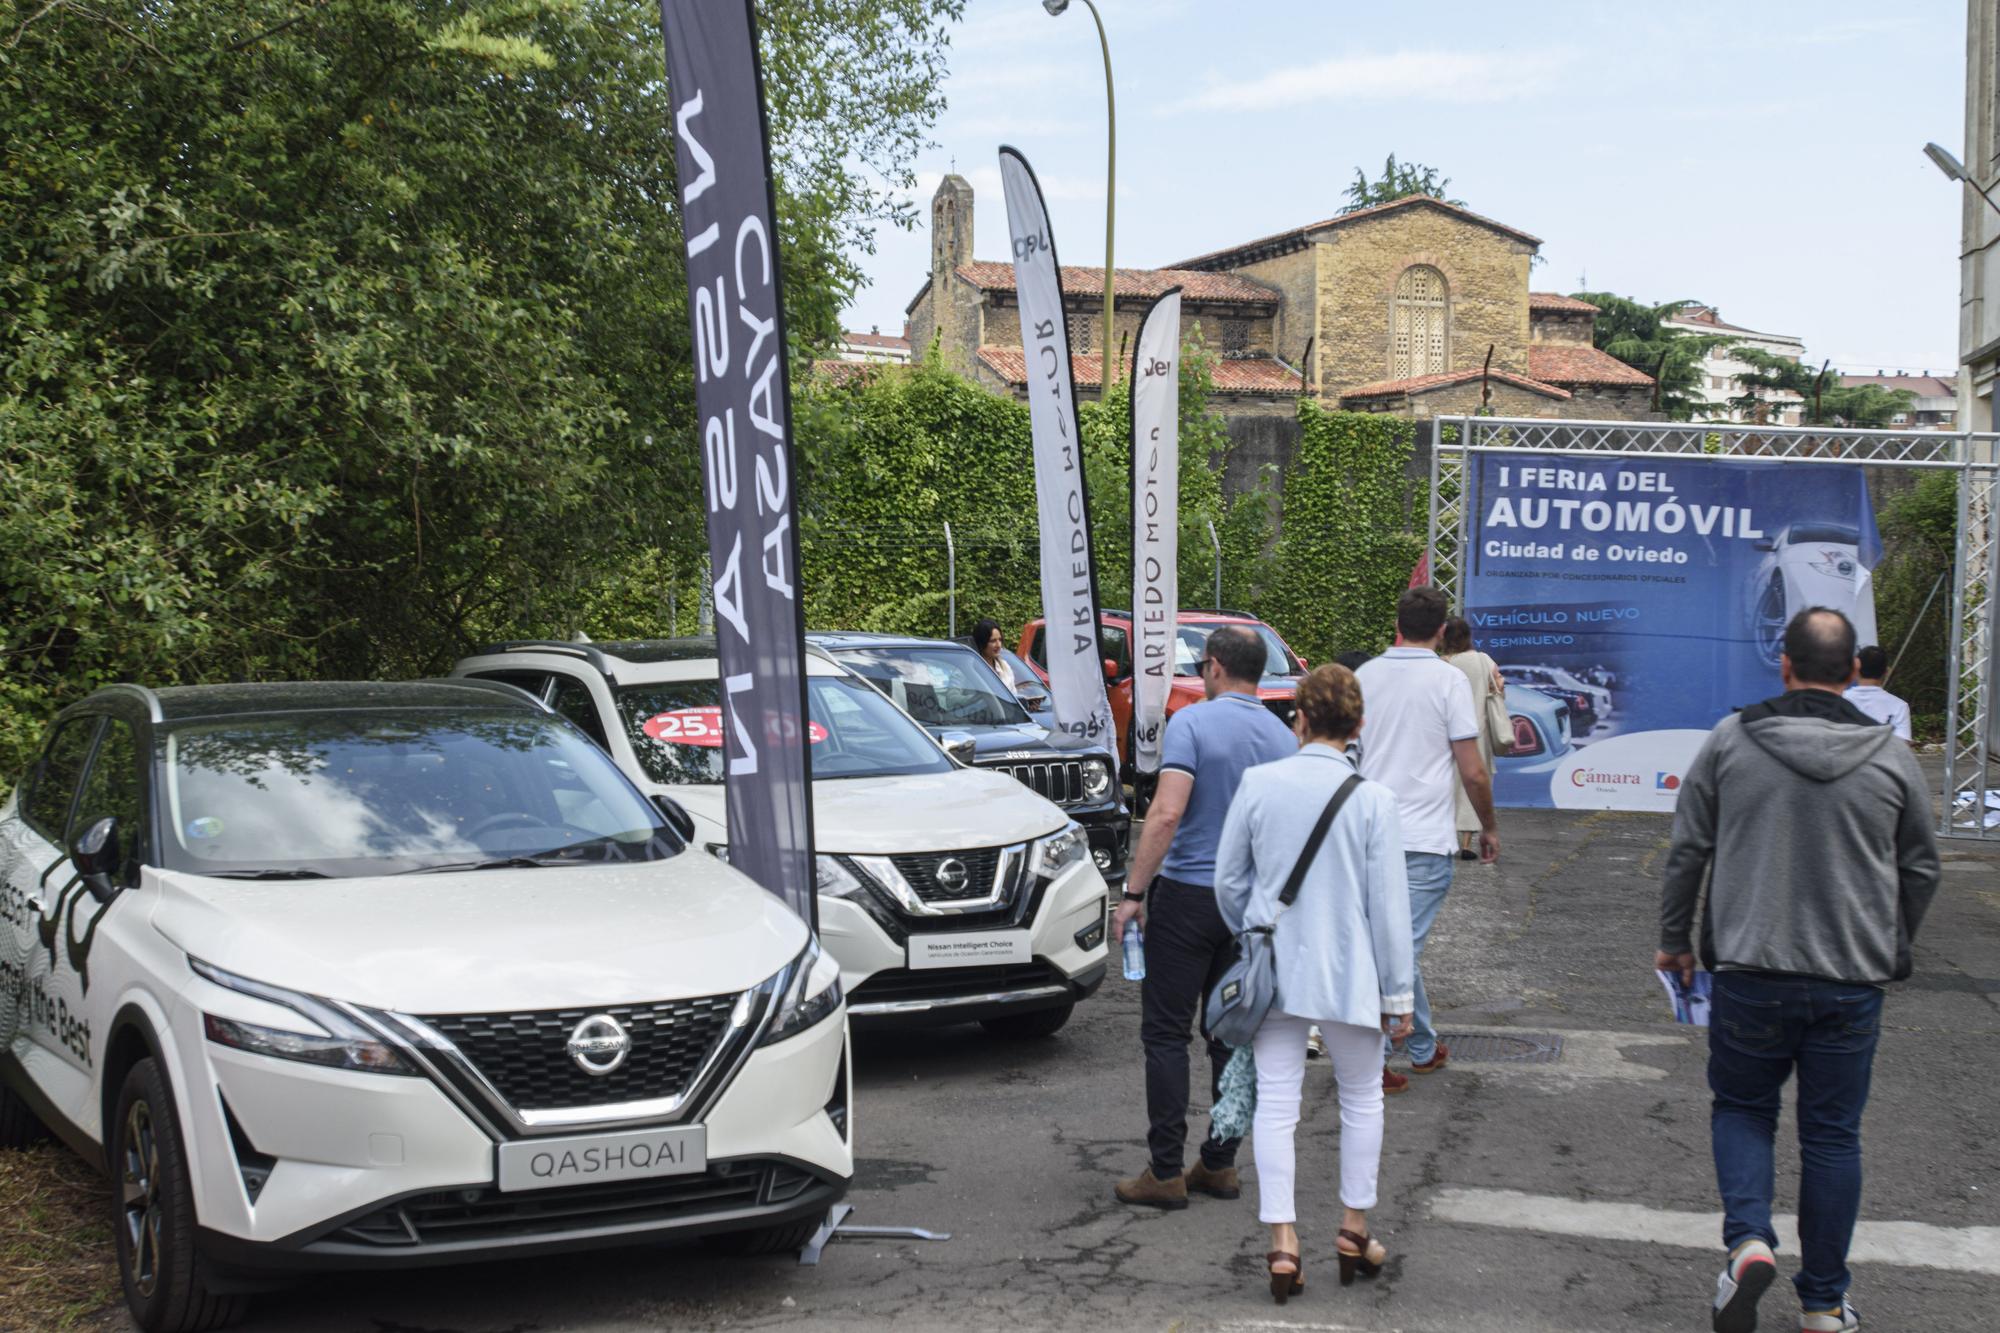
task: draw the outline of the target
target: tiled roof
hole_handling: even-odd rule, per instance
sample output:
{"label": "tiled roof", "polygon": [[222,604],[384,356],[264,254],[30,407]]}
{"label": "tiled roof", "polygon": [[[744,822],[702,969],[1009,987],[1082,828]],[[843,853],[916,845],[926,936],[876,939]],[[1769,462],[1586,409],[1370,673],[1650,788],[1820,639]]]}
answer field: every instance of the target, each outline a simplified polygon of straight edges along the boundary
{"label": "tiled roof", "polygon": [[1534,379],[1556,385],[1652,386],[1653,378],[1593,346],[1578,344],[1546,343],[1531,345],[1528,350],[1529,373]]}
{"label": "tiled roof", "polygon": [[[1297,395],[1303,391],[1302,379],[1298,373],[1273,358],[1218,359],[1211,365],[1211,377],[1215,391],[1225,393]],[[1027,358],[1021,347],[984,346],[977,351],[980,361],[1009,385],[1020,386],[1029,383]],[[1103,379],[1103,360],[1100,353],[1072,355],[1072,373],[1078,390],[1101,388]]]}
{"label": "tiled roof", "polygon": [[1529,292],[1529,303],[1531,311],[1544,311],[1568,313],[1598,313],[1599,307],[1585,301],[1555,293],[1541,292]]}
{"label": "tiled roof", "polygon": [[1920,398],[1955,398],[1957,393],[1957,381],[1943,377],[1926,375],[1860,375],[1842,374],[1839,379],[1841,386],[1875,385],[1887,390],[1906,390]]}
{"label": "tiled roof", "polygon": [[847,331],[842,334],[842,341],[853,346],[907,352],[910,348],[910,343],[906,338],[899,336]]}
{"label": "tiled roof", "polygon": [[814,362],[814,372],[840,386],[861,381],[874,373],[899,363],[880,361],[862,361],[839,359],[821,359]]}
{"label": "tiled roof", "polygon": [[[1184,301],[1195,302],[1275,305],[1282,299],[1279,290],[1238,275],[1168,269],[1120,269],[1116,271],[1116,297],[1155,298],[1177,285],[1183,288]],[[984,290],[1013,291],[1016,286],[1014,267],[1006,262],[976,261],[958,266],[957,274]],[[1100,267],[1063,266],[1060,271],[1063,292],[1070,296],[1102,295],[1105,271]]]}
{"label": "tiled roof", "polygon": [[1224,266],[1224,262],[1247,251],[1276,246],[1302,245],[1308,233],[1364,221],[1401,209],[1420,206],[1435,208],[1465,220],[1500,232],[1535,246],[1542,244],[1540,238],[1472,212],[1460,206],[1426,196],[1409,196],[1225,248],[1184,261],[1175,267],[1190,269],[1203,269]]}
{"label": "tiled roof", "polygon": [[[1343,391],[1340,399],[1404,396],[1413,396],[1469,382],[1478,382],[1484,373],[1479,367],[1404,379],[1378,382]],[[1490,372],[1491,380],[1556,399],[1567,399],[1573,396],[1566,390],[1506,371],[1495,370]]]}
{"label": "tiled roof", "polygon": [[1686,305],[1672,313],[1665,322],[1694,324],[1723,331],[1734,331],[1762,337],[1781,336],[1756,334],[1756,331],[1722,321],[1719,316],[1719,312],[1712,308],[1698,305]]}

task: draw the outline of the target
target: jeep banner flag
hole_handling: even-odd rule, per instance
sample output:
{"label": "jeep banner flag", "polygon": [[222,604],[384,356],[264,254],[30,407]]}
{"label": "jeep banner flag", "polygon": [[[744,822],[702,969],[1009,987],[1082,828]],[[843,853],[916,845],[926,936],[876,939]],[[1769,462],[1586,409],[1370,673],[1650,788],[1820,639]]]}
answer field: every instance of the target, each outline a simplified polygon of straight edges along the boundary
{"label": "jeep banner flag", "polygon": [[1143,318],[1137,343],[1132,387],[1133,679],[1131,756],[1139,774],[1159,771],[1168,694],[1173,680],[1178,608],[1178,428],[1181,289],[1176,286],[1157,299]]}
{"label": "jeep banner flag", "polygon": [[1052,231],[1040,189],[1025,159],[1013,148],[1000,149],[1000,165],[1016,279],[1022,343],[1026,359],[1040,537],[1040,580],[1046,629],[1044,645],[1058,744],[1110,743],[1112,730],[1097,627],[1098,602],[1067,329]]}
{"label": "jeep banner flag", "polygon": [[1779,666],[1784,626],[1795,613],[1815,605],[1840,610],[1854,622],[1860,647],[1876,641],[1872,570],[1882,553],[1863,470],[1860,465],[1652,457],[1632,459],[1507,452],[1476,455],[1467,503],[1474,522],[1465,556],[1465,612],[1476,646],[1499,663],[1516,737],[1514,751],[1494,759],[1495,802],[1505,806],[1672,811],[1686,770],[1714,725],[1732,711],[1782,693]]}
{"label": "jeep banner flag", "polygon": [[793,451],[774,203],[753,12],[749,0],[662,0],[696,376],[696,401],[720,677],[729,861],[817,926],[802,614],[798,596]]}

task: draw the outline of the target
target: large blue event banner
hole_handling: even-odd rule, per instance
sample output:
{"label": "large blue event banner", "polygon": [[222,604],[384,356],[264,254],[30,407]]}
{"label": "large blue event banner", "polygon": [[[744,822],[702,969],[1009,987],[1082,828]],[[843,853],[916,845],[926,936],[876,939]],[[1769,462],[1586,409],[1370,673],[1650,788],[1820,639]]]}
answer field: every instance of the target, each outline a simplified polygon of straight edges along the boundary
{"label": "large blue event banner", "polygon": [[1687,767],[1712,727],[1732,711],[1781,692],[1778,666],[1784,625],[1800,609],[1826,605],[1852,617],[1862,646],[1876,641],[1872,576],[1882,550],[1862,466],[1658,457],[1583,457],[1508,451],[1476,455],[1470,472],[1464,606],[1476,646],[1500,663],[1516,734],[1515,753],[1495,759],[1495,796],[1503,806],[1671,811]]}

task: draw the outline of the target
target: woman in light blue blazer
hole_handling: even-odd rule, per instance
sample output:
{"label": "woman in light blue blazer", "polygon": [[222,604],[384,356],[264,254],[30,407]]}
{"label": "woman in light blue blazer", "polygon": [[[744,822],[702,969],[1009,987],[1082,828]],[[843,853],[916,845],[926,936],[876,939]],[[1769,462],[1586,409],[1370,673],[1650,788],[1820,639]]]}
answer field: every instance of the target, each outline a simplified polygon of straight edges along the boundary
{"label": "woman in light blue blazer", "polygon": [[1302,747],[1297,755],[1247,770],[1227,815],[1218,850],[1215,890],[1221,914],[1232,932],[1275,923],[1276,1002],[1253,1041],[1258,1084],[1253,1143],[1259,1183],[1260,1219],[1272,1227],[1268,1265],[1273,1295],[1280,1301],[1304,1288],[1294,1200],[1295,1146],[1308,1028],[1318,1024],[1337,1079],[1342,1125],[1340,1140],[1342,1223],[1336,1245],[1342,1284],[1379,1272],[1387,1253],[1370,1235],[1365,1212],[1374,1206],[1383,1132],[1383,1035],[1407,1036],[1414,999],[1411,919],[1397,803],[1390,789],[1372,781],[1357,786],[1331,825],[1290,909],[1280,909],[1278,898],[1324,807],[1355,770],[1345,751],[1362,725],[1361,687],[1349,669],[1333,664],[1313,670],[1298,686],[1295,726]]}

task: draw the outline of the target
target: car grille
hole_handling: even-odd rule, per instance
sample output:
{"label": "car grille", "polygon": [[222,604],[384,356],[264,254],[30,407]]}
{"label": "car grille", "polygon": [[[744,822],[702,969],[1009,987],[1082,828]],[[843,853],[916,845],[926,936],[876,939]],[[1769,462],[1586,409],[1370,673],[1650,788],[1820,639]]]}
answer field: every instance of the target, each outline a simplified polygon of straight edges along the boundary
{"label": "car grille", "polygon": [[331,1239],[384,1248],[435,1245],[560,1234],[579,1230],[667,1222],[763,1207],[778,1207],[802,1198],[818,1179],[813,1173],[783,1162],[740,1161],[718,1164],[701,1174],[507,1193],[491,1187],[436,1192],[415,1196],[365,1215],[341,1228]]}
{"label": "car grille", "polygon": [[[984,898],[992,894],[1002,848],[898,855],[889,858],[920,899],[930,903],[944,903]],[[954,861],[965,867],[966,876],[962,884],[954,888],[941,884],[936,875],[941,866]]]}
{"label": "car grille", "polygon": [[1059,805],[1074,805],[1086,803],[1090,799],[1085,795],[1083,765],[1081,760],[1057,760],[1037,762],[1010,761],[985,766],[1013,777],[1039,795]]}
{"label": "car grille", "polygon": [[1029,989],[1064,982],[1064,976],[1047,962],[998,966],[915,970],[894,968],[876,974],[856,988],[848,998],[852,1004],[929,1000],[933,1001]]}
{"label": "car grille", "polygon": [[[666,1098],[684,1093],[727,1030],[737,995],[730,994],[649,1004],[517,1013],[427,1016],[422,1020],[452,1041],[462,1055],[516,1110],[554,1110]],[[571,1033],[583,1019],[599,1012],[614,1017],[631,1036],[631,1052],[623,1064],[606,1075],[591,1075],[580,1068],[565,1049]]]}

